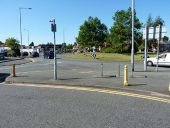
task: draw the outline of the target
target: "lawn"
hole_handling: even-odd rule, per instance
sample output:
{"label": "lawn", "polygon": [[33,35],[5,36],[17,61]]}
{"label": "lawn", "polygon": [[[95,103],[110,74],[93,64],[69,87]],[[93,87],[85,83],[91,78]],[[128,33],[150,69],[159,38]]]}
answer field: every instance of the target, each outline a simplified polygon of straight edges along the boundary
{"label": "lawn", "polygon": [[[131,59],[131,55],[129,54],[123,54],[107,53],[97,53],[96,60],[111,61],[130,61]],[[85,60],[93,60],[92,55],[91,57],[91,53],[77,53],[73,54],[66,54],[65,57],[68,58],[76,59]],[[135,61],[142,61],[143,59],[141,58],[142,54],[138,54],[140,53],[136,54],[135,53],[134,59],[135,57]],[[153,54],[148,56],[150,56],[150,57],[154,56]]]}

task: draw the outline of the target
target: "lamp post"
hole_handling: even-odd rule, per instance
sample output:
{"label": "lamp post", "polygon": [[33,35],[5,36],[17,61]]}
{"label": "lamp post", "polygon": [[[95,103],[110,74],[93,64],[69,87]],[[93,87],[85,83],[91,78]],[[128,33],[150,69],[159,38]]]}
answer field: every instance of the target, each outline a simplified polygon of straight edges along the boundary
{"label": "lamp post", "polygon": [[[21,26],[22,22],[22,19],[21,10],[26,9],[31,10],[33,8],[24,8],[20,7],[19,9],[20,19],[20,37],[21,47],[22,49],[22,24]],[[22,54],[21,53],[21,55],[22,55]]]}
{"label": "lamp post", "polygon": [[132,40],[131,45],[132,43],[131,54],[131,60],[132,72],[134,72],[134,12],[135,0],[132,0]]}
{"label": "lamp post", "polygon": [[27,31],[27,35],[28,47],[29,45],[29,30],[25,29],[23,30]]}

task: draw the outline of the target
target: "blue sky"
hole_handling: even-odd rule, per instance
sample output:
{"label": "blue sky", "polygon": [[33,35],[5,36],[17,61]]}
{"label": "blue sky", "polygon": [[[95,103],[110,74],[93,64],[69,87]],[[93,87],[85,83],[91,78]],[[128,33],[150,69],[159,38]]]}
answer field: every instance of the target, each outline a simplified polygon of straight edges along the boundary
{"label": "blue sky", "polygon": [[[113,22],[112,17],[114,13],[118,10],[127,9],[131,6],[131,0],[0,0],[0,40],[4,42],[6,38],[10,37],[14,37],[20,40],[19,21],[19,7],[31,7],[33,10],[22,10],[22,26],[23,40],[23,44],[27,44],[27,32],[23,29],[28,29],[30,33],[30,42],[34,42],[37,44],[51,42],[53,42],[53,36],[50,30],[50,25],[49,20],[55,18],[56,20],[57,26],[56,41],[58,44],[63,42],[63,30],[65,34],[65,40],[66,44],[75,42],[75,38],[78,34],[79,28],[89,16],[98,17],[101,21],[103,23],[109,28],[112,26]],[[147,18],[150,13],[154,19],[156,16],[160,16],[165,22],[168,32],[170,29],[170,17],[168,9],[170,9],[170,0],[135,0],[135,8],[137,13],[137,17],[139,18],[141,22],[145,23]],[[167,36],[170,36],[169,32]]]}

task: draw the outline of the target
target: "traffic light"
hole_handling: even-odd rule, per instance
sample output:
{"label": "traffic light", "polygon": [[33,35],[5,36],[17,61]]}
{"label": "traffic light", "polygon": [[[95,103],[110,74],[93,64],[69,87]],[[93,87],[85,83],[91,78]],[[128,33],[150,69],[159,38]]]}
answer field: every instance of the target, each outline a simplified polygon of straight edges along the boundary
{"label": "traffic light", "polygon": [[56,32],[56,24],[53,24],[52,22],[51,26],[51,30],[52,32]]}

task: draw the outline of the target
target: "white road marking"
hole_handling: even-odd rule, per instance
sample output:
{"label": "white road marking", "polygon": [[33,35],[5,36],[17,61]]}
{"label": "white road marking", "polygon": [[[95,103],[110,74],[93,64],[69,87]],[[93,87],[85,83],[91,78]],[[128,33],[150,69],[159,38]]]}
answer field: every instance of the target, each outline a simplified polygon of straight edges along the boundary
{"label": "white road marking", "polygon": [[85,72],[80,72],[78,73],[85,74],[89,74],[94,72],[96,71],[87,71]]}

